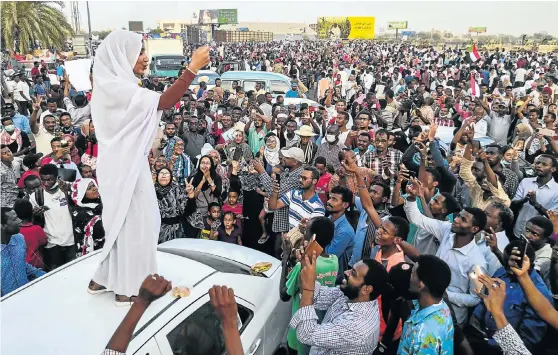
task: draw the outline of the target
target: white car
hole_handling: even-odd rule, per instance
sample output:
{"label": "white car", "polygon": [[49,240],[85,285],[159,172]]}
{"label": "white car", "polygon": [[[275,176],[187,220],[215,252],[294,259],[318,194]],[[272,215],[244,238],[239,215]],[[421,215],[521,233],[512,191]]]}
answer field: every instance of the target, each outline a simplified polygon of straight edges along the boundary
{"label": "white car", "polygon": [[215,80],[220,78],[219,74],[213,71],[209,70],[199,70],[197,75],[194,79],[189,87],[190,90],[195,91],[199,88],[199,81],[198,83],[199,78],[204,77],[204,76],[208,78],[208,81],[206,81],[207,85],[207,89],[210,90],[214,88],[215,86]]}
{"label": "white car", "polygon": [[[279,260],[255,250],[223,242],[194,239],[177,239],[159,245],[157,253],[158,273],[172,282],[173,286],[187,286],[192,293],[186,298],[174,298],[170,292],[150,305],[138,323],[126,354],[151,355],[204,354],[212,355],[223,354],[225,349],[220,324],[209,302],[208,290],[215,285],[225,285],[234,289],[241,323],[240,332],[245,355],[285,354],[283,344],[291,314],[291,304],[281,301],[279,297],[279,286],[282,268]],[[0,353],[7,355],[40,354],[65,355],[99,355],[130,308],[114,306],[114,293],[109,292],[97,295],[88,295],[87,286],[100,261],[100,251],[80,258],[16,290],[0,299],[1,309],[1,338]],[[254,274],[249,267],[260,261],[272,262],[271,268],[262,274]]]}

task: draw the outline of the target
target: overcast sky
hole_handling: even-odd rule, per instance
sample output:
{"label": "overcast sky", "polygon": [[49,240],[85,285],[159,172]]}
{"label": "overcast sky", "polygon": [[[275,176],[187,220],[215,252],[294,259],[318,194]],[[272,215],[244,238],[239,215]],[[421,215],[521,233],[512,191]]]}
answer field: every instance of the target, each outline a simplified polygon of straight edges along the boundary
{"label": "overcast sky", "polygon": [[[155,28],[158,20],[189,20],[193,12],[198,13],[200,9],[238,8],[238,22],[285,22],[316,23],[317,16],[376,16],[376,31],[387,26],[387,21],[408,21],[408,30],[428,31],[432,29],[445,30],[458,34],[466,33],[469,26],[486,26],[488,30],[487,34],[499,34],[503,33],[515,35],[545,31],[549,34],[558,36],[558,22],[555,17],[558,12],[558,2],[539,2],[533,1],[511,2],[477,2],[465,1],[419,2],[398,1],[382,2],[361,2],[327,1],[311,2],[267,1],[263,0],[254,2],[220,1],[221,2],[171,1],[89,1],[92,30],[98,30],[128,27],[128,21],[144,21],[144,28]],[[86,2],[79,2],[82,28],[87,30]],[[64,12],[69,13],[69,2]]]}

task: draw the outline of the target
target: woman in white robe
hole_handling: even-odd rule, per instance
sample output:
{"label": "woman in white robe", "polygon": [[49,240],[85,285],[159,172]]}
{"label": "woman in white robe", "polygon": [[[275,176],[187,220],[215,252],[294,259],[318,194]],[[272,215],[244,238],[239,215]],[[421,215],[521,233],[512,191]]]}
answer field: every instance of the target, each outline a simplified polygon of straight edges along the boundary
{"label": "woman in white robe", "polygon": [[179,101],[198,71],[209,63],[208,47],[199,48],[194,54],[188,68],[172,86],[162,94],[142,88],[139,79],[148,67],[148,59],[143,48],[141,35],[127,31],[114,31],[105,38],[96,53],[93,70],[93,80],[95,87],[91,103],[92,118],[95,123],[98,148],[97,176],[100,193],[103,197],[104,208],[102,215],[106,237],[100,264],[89,285],[88,291],[93,294],[110,291],[114,292],[116,305],[129,305],[133,300],[146,276],[157,272],[156,249],[160,226],[160,216],[151,174],[147,159],[164,109],[169,109]]}

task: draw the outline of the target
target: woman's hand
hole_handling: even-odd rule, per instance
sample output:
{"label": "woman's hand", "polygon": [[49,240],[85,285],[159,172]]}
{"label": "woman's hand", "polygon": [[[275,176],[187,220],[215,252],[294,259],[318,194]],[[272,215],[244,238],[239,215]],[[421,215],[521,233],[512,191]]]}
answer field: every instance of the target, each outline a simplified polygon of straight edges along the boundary
{"label": "woman's hand", "polygon": [[192,72],[196,73],[201,69],[208,65],[210,63],[209,48],[208,46],[204,46],[199,48],[195,51],[194,52],[192,56],[192,59],[188,67]]}

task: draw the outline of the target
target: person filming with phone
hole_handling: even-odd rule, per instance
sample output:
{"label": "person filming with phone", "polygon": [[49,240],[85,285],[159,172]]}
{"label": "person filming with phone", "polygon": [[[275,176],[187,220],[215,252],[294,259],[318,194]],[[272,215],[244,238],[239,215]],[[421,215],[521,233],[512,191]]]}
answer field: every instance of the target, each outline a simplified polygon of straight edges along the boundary
{"label": "person filming with phone", "polygon": [[[546,331],[547,325],[535,312],[528,302],[516,276],[508,263],[514,247],[522,251],[531,261],[535,260],[535,251],[531,245],[524,240],[516,240],[507,245],[504,251],[505,266],[500,268],[494,273],[493,277],[505,282],[506,290],[503,312],[508,322],[517,332],[528,349],[532,352],[536,350],[536,345],[540,343]],[[475,354],[501,354],[501,348],[492,337],[497,330],[496,318],[484,303],[480,303],[475,309],[466,332],[467,338]],[[552,301],[552,296],[548,288],[532,264],[528,272],[530,279],[547,300]],[[481,294],[485,294],[485,287],[481,284],[478,290]]]}

